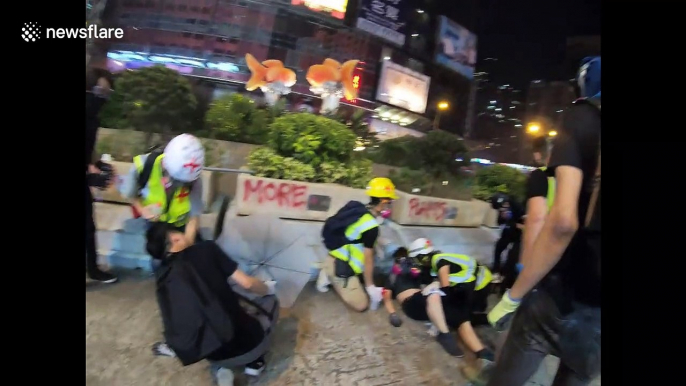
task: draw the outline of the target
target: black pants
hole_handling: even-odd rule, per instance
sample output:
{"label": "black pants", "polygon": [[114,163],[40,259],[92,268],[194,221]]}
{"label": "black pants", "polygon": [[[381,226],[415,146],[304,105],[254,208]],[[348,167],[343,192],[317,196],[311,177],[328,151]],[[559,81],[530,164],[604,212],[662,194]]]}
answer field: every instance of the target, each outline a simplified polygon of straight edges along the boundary
{"label": "black pants", "polygon": [[509,245],[515,243],[512,249],[517,249],[516,254],[508,253],[508,263],[505,264],[509,266],[509,261],[512,257],[516,260],[512,264],[515,268],[519,255],[519,243],[521,239],[521,232],[515,227],[506,226],[503,230],[499,239],[495,244],[494,259],[492,269],[491,269],[493,273],[500,273],[501,259],[502,253],[507,249]]}
{"label": "black pants", "polygon": [[94,211],[92,193],[86,182],[85,187],[85,223],[86,245],[86,270],[90,275],[99,270],[97,263],[96,231],[96,228],[93,217]]}
{"label": "black pants", "polygon": [[[418,292],[407,299],[400,305],[404,313],[411,319],[419,321],[430,321],[427,310],[427,297],[420,292]],[[468,309],[460,308],[451,303],[447,296],[442,296],[441,299],[446,322],[449,328],[456,329],[465,322],[469,321]]]}
{"label": "black pants", "polygon": [[550,354],[560,358],[560,365],[552,386],[585,386],[600,374],[601,362],[601,308],[574,303],[574,311],[566,315],[562,315],[549,294],[544,290],[538,289],[528,295],[523,301],[514,317],[510,331],[502,350],[501,355],[489,377],[488,386],[522,386],[536,372],[546,355]]}

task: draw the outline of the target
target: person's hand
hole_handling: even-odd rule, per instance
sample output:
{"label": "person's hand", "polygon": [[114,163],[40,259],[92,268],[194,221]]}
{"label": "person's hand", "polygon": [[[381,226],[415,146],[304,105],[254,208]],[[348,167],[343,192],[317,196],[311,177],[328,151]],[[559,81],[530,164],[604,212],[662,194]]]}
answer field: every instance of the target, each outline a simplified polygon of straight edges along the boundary
{"label": "person's hand", "polygon": [[400,327],[402,324],[402,319],[395,313],[391,313],[389,316],[389,323],[395,327]]}
{"label": "person's hand", "polygon": [[159,213],[161,208],[155,204],[153,204],[141,208],[140,213],[143,218],[150,221],[156,221],[159,217],[160,213]]}
{"label": "person's hand", "polygon": [[374,286],[375,285],[371,285],[366,287],[366,291],[370,298],[371,305],[370,305],[372,309],[376,309],[383,298],[382,293],[382,288]]}
{"label": "person's hand", "polygon": [[268,290],[267,295],[275,295],[276,293],[276,288],[275,290],[276,282],[277,281],[271,280],[270,281],[266,281],[263,283],[267,286]]}
{"label": "person's hand", "polygon": [[101,170],[93,164],[89,164],[88,167],[88,173],[93,174],[100,174]]}
{"label": "person's hand", "polygon": [[489,323],[495,328],[500,331],[504,330],[505,327],[520,304],[521,300],[510,298],[510,291],[508,290],[502,297],[498,304],[488,313],[487,318]]}
{"label": "person's hand", "polygon": [[441,296],[446,296],[446,294],[441,290],[440,289],[441,287],[439,282],[435,281],[425,287],[422,291],[422,295],[424,296],[428,296],[435,293],[440,295]]}

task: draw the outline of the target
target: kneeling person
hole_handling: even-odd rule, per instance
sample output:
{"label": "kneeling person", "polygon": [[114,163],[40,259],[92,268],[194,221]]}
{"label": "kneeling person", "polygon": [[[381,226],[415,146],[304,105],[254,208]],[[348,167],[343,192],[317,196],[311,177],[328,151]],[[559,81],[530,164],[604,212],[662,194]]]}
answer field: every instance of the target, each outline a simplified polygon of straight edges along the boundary
{"label": "kneeling person", "polygon": [[382,300],[382,288],[375,286],[373,281],[374,261],[374,247],[379,235],[379,218],[388,213],[393,200],[398,198],[395,192],[395,187],[389,178],[375,178],[370,181],[366,191],[367,195],[371,197],[369,203],[365,205],[357,201],[350,201],[333,216],[327,219],[322,230],[322,239],[330,254],[325,259],[323,268],[320,272],[317,282],[318,291],[326,292],[331,284],[345,304],[356,311],[363,312],[369,308],[376,309]]}

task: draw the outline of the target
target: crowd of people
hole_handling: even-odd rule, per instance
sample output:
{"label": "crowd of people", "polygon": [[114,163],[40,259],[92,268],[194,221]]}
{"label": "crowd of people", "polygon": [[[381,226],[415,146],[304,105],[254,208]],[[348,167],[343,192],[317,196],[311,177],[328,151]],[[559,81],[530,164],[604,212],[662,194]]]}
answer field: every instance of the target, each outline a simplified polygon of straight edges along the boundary
{"label": "crowd of people", "polygon": [[[398,198],[393,182],[387,178],[372,178],[367,187],[368,203],[350,201],[322,225],[322,241],[329,252],[315,285],[322,293],[331,288],[350,309],[359,312],[376,309],[383,303],[392,326],[401,328],[403,321],[396,311],[394,299],[407,318],[428,323],[437,343],[451,356],[460,357],[464,355],[452,331],[480,361],[481,372],[471,377],[474,385],[521,386],[535,373],[548,353],[562,360],[553,385],[586,385],[600,373],[600,57],[583,61],[578,78],[580,99],[570,108],[553,148],[551,142],[538,138],[534,143],[534,160],[540,168],[530,174],[524,204],[506,195],[495,195],[491,201],[503,227],[491,269],[466,254],[440,252],[426,237],[392,250],[393,266],[381,283],[374,278],[375,247],[382,223],[389,217],[393,202]],[[263,297],[275,297],[275,281],[264,282],[248,275],[212,241],[202,241],[197,230],[202,209],[202,181],[199,177],[204,163],[204,151],[199,139],[185,133],[170,141],[164,150],[134,157],[134,165],[120,190],[129,197],[136,212],[148,221],[147,251],[159,263],[155,271],[158,301],[164,327],[164,340],[153,345],[153,354],[178,358],[185,366],[206,359],[213,363],[213,374],[220,385],[232,384],[232,374],[222,363],[233,358],[242,358],[246,373],[257,376],[265,366],[263,344],[276,315],[256,305],[269,320],[266,324],[245,305],[251,302],[236,291],[242,289]],[[92,279],[109,284],[118,278],[97,268],[91,187],[103,189],[111,185],[115,172],[107,163],[90,163],[97,130],[97,113],[111,91],[112,80],[105,74],[92,73],[88,76],[86,138],[87,273]],[[507,334],[504,345],[495,352],[480,340],[473,325],[489,325]],[[501,300],[487,313],[487,298],[496,288],[501,291]],[[506,263],[501,267],[501,255],[507,250]]]}

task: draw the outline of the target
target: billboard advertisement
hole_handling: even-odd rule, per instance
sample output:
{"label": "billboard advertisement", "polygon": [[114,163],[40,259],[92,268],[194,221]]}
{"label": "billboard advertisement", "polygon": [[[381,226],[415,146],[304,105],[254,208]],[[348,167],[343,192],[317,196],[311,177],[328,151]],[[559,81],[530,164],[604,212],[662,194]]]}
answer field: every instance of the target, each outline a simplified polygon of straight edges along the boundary
{"label": "billboard advertisement", "polygon": [[404,45],[406,38],[406,29],[407,11],[411,8],[407,6],[408,0],[360,0],[360,4],[356,26],[359,29],[401,46]]}
{"label": "billboard advertisement", "polygon": [[314,11],[323,13],[328,14],[333,17],[341,20],[345,18],[347,8],[348,0],[291,0],[291,5],[303,6],[308,8]]}
{"label": "billboard advertisement", "polygon": [[419,114],[425,113],[426,109],[430,83],[430,77],[399,65],[388,60],[383,62],[380,74],[379,84],[377,88],[376,99],[381,102],[387,103]]}
{"label": "billboard advertisement", "polygon": [[437,49],[436,62],[458,73],[471,80],[473,76],[476,63],[477,53],[477,37],[472,32],[444,16],[440,17],[437,41]]}

